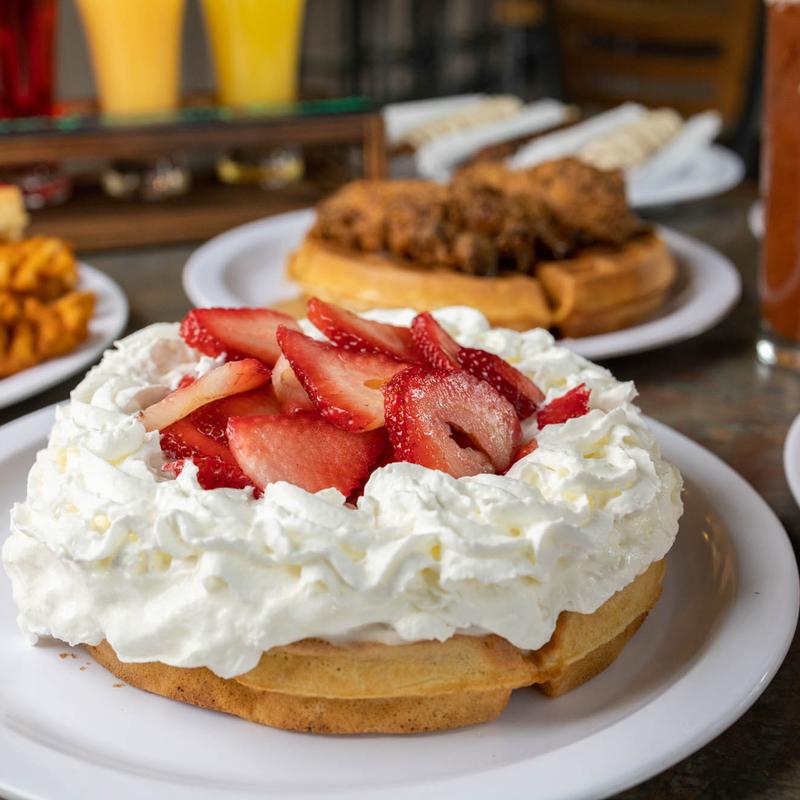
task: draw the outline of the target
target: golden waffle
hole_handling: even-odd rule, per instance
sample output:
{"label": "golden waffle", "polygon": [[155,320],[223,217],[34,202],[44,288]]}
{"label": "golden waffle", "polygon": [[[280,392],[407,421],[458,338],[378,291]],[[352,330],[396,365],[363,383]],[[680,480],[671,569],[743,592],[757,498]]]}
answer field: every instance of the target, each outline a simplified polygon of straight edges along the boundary
{"label": "golden waffle", "polygon": [[664,560],[652,564],[646,571],[590,615],[563,611],[549,643],[535,652],[521,651],[498,636],[455,636],[444,642],[424,642],[395,646],[372,643],[335,645],[317,640],[307,640],[265,652],[256,668],[233,679],[222,679],[206,668],[178,668],[158,663],[121,663],[108,642],[86,647],[98,662],[130,685],[183,702],[231,714],[272,727],[315,733],[411,733],[454,728],[491,720],[503,711],[513,689],[534,685],[549,696],[559,696],[601,672],[613,662],[659,598],[664,570]]}
{"label": "golden waffle", "polygon": [[290,257],[286,275],[299,285],[304,295],[318,297],[356,311],[378,308],[413,308],[419,311],[430,310],[450,305],[466,305],[481,311],[493,326],[524,330],[536,327],[557,327],[566,336],[583,336],[617,329],[633,324],[653,312],[665,301],[676,278],[677,267],[664,242],[654,233],[646,233],[618,247],[590,248],[573,258],[541,263],[536,267],[536,277],[514,274],[497,277],[474,276],[446,269],[417,268],[405,261],[387,256],[355,252],[308,237]]}

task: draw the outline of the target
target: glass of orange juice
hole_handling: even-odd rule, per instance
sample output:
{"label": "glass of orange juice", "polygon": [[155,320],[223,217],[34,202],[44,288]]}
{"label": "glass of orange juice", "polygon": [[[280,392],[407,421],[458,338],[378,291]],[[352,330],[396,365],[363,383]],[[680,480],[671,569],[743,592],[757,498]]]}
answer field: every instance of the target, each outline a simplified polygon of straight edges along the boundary
{"label": "glass of orange juice", "polygon": [[266,104],[290,102],[296,100],[299,53],[304,11],[304,0],[203,0],[205,20],[216,70],[219,98],[223,105],[239,108]]}
{"label": "glass of orange juice", "polygon": [[178,100],[179,66],[181,47],[181,33],[185,0],[76,0],[87,36],[97,85],[101,110],[109,115],[145,115],[168,111],[176,107]]}

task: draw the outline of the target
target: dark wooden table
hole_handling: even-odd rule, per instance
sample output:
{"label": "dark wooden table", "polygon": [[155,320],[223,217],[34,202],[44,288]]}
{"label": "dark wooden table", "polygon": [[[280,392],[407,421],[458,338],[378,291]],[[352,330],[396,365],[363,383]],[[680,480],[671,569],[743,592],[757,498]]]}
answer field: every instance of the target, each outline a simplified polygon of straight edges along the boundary
{"label": "dark wooden table", "polygon": [[[755,279],[758,246],[747,228],[746,213],[756,196],[755,186],[749,183],[721,197],[659,212],[653,219],[706,241],[728,255],[741,271],[745,286],[742,301],[725,321],[703,336],[659,350],[608,362],[618,379],[635,379],[641,394],[640,403],[644,411],[691,437],[721,457],[751,483],[781,518],[795,546],[800,539],[800,512],[789,491],[782,467],[782,447],[789,424],[800,409],[800,375],[761,367],[753,357],[758,318]],[[666,772],[621,795],[626,800],[660,798],[753,798],[783,800],[800,797],[800,646],[796,637],[785,664],[758,702],[742,719],[704,748]],[[177,247],[91,256],[91,262],[111,275],[126,290],[131,306],[129,332],[155,321],[178,319],[190,305],[180,285],[181,269],[192,248]],[[37,397],[0,412],[0,424],[66,397],[77,377]]]}

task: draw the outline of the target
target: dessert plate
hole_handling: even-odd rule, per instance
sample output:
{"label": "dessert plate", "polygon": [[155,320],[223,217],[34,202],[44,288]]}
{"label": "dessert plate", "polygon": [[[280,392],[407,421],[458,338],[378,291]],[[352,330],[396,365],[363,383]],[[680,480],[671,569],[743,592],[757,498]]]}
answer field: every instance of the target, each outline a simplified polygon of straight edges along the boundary
{"label": "dessert plate", "polygon": [[[9,800],[57,797],[61,800],[168,798],[172,800],[233,800],[249,798],[348,798],[367,796],[387,800],[497,796],[526,799],[535,785],[537,797],[560,800],[601,797],[637,783],[683,759],[732,724],[761,694],[782,662],[795,630],[798,608],[798,572],[789,541],[775,514],[747,483],[714,455],[666,426],[651,423],[666,456],[680,468],[686,478],[686,510],[675,546],[669,556],[663,598],[615,663],[604,674],[557,700],[547,699],[533,690],[517,690],[505,712],[493,723],[452,732],[410,736],[317,737],[279,731],[166,700],[123,685],[80,650],[52,641],[32,649],[18,632],[8,581],[0,570],[0,793]],[[5,509],[25,493],[25,476],[52,423],[52,406],[0,428],[0,508]]]}
{"label": "dessert plate", "polygon": [[798,505],[800,505],[800,413],[790,426],[785,442],[783,455],[786,478],[792,493]]}
{"label": "dessert plate", "polygon": [[[314,210],[304,209],[270,217],[235,228],[212,239],[193,252],[183,269],[183,286],[189,298],[196,306],[229,306],[269,305],[298,296],[298,288],[284,277],[286,258],[300,243],[314,220]],[[620,331],[565,341],[568,346],[590,359],[604,359],[653,349],[698,335],[721,320],[738,299],[741,291],[741,281],[737,271],[730,261],[717,251],[693,238],[661,226],[659,231],[681,264],[682,278],[679,288],[655,316],[639,324]]]}
{"label": "dessert plate", "polygon": [[86,340],[75,350],[63,356],[49,360],[0,380],[0,408],[4,408],[47,389],[91,365],[124,330],[128,317],[128,303],[124,293],[117,283],[102,272],[84,263],[79,263],[79,289],[95,292],[96,306],[89,324],[89,334]]}

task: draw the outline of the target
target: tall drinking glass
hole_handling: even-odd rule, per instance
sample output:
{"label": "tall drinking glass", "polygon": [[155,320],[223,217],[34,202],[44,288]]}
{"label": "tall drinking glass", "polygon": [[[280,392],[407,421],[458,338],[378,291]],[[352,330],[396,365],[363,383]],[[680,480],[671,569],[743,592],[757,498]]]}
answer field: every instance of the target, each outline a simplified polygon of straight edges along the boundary
{"label": "tall drinking glass", "polygon": [[178,101],[179,67],[181,47],[181,32],[185,0],[77,0],[90,49],[101,109],[105,113],[116,115],[148,114],[175,109]]}
{"label": "tall drinking glass", "polygon": [[[110,122],[123,122],[170,112],[177,107],[179,100],[179,73],[182,25],[186,0],[76,0],[89,45],[98,92],[100,109]],[[106,193],[119,198],[137,197],[147,200],[158,200],[185,193],[189,185],[189,171],[174,158],[165,156],[157,159],[113,162],[102,174],[101,181]]]}
{"label": "tall drinking glass", "polygon": [[762,190],[765,206],[765,232],[761,254],[760,284],[762,333],[757,345],[758,358],[764,363],[785,365],[800,371],[800,0],[767,0],[767,38],[764,75],[765,114],[763,127],[762,174]]}
{"label": "tall drinking glass", "polygon": [[299,52],[305,0],[203,0],[203,8],[216,71],[219,96],[221,104],[238,108],[262,104],[290,102],[296,99]]}
{"label": "tall drinking glass", "polygon": [[[297,99],[298,68],[305,0],[203,0],[204,14],[216,72],[219,100],[222,105],[238,109],[257,111],[259,106],[291,102]],[[304,170],[304,162],[298,147],[288,143],[283,147],[249,148],[229,153],[217,163],[217,173],[225,183],[256,183],[268,188],[277,188],[299,180]]]}

